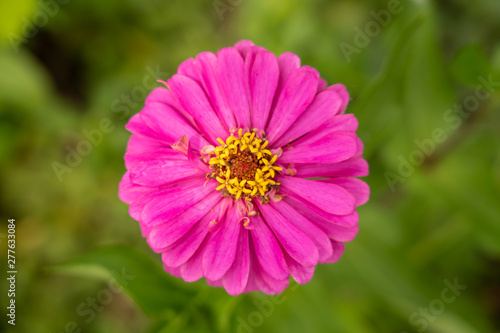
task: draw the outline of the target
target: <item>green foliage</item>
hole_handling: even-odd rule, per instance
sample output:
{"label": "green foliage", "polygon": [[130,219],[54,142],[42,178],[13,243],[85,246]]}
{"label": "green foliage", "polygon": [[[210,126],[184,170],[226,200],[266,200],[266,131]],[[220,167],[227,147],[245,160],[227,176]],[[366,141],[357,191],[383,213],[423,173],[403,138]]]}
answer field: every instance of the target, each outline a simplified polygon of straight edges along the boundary
{"label": "green foliage", "polygon": [[182,283],[177,279],[165,274],[159,265],[149,257],[138,251],[125,246],[112,246],[110,247],[105,247],[89,252],[66,263],[55,267],[56,270],[67,271],[76,271],[83,275],[89,274],[94,275],[101,269],[113,277],[112,278],[122,285],[125,290],[144,311],[148,315],[154,316],[168,309],[173,310],[185,308],[193,298],[196,293],[186,284]]}
{"label": "green foliage", "polygon": [[[500,3],[496,1],[399,1],[399,12],[391,14],[387,24],[377,23],[393,1],[370,0],[260,1],[158,1],[70,1],[59,5],[57,0],[32,1],[24,0],[0,4],[0,219],[17,218],[17,257],[19,268],[16,297],[18,321],[15,328],[2,321],[0,327],[15,332],[64,332],[71,322],[84,332],[388,332],[500,333],[498,293],[500,270],[500,152],[500,88]],[[190,284],[164,273],[160,256],[151,251],[126,206],[117,197],[117,186],[125,170],[123,158],[129,134],[123,126],[141,108],[154,80],[150,80],[151,71],[158,71],[161,78],[168,79],[183,60],[206,50],[213,52],[247,38],[277,54],[287,51],[300,55],[303,64],[316,67],[329,84],[340,82],[347,86],[351,99],[347,112],[356,114],[370,169],[371,200],[360,209],[360,231],[337,264],[317,266],[313,281],[301,287],[293,283],[282,295],[271,297],[258,293],[234,297],[201,281]],[[124,287],[90,320],[77,311],[112,285]],[[419,310],[438,306],[447,280],[468,286],[437,315],[436,308],[426,320]],[[96,129],[103,135],[83,157],[70,153]],[[347,56],[340,44],[351,45],[357,51]],[[73,165],[57,174],[54,163],[68,166]],[[101,129],[103,120],[111,122],[108,132]],[[366,30],[380,24],[377,34]],[[1,298],[0,306],[5,309],[6,297]]]}

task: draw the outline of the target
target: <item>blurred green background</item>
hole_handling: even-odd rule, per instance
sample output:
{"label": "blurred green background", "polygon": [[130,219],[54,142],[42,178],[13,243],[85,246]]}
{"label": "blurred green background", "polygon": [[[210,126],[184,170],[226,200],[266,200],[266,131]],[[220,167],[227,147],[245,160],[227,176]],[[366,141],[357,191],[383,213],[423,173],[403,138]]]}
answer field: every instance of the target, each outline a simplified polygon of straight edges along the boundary
{"label": "blurred green background", "polygon": [[[15,332],[313,332],[397,333],[430,332],[468,333],[500,332],[500,0],[381,1],[219,0],[198,1],[80,0],[1,1],[0,10],[0,201],[2,264],[0,329]],[[347,111],[356,115],[370,168],[371,201],[360,209],[360,232],[337,264],[317,266],[313,281],[300,287],[293,283],[279,298],[256,293],[233,297],[202,282],[188,284],[162,273],[160,256],[151,252],[126,206],[117,197],[118,184],[125,170],[123,158],[129,133],[123,128],[129,117],[141,110],[146,92],[152,89],[154,77],[168,79],[185,59],[207,50],[212,52],[246,38],[278,54],[289,50],[299,55],[303,63],[317,68],[329,84],[344,82],[352,98]],[[7,324],[6,243],[7,219],[16,218],[16,327]],[[86,133],[98,131],[103,122],[109,125],[90,147],[82,147]],[[453,294],[448,283],[468,287]],[[73,156],[79,145],[85,156]]]}

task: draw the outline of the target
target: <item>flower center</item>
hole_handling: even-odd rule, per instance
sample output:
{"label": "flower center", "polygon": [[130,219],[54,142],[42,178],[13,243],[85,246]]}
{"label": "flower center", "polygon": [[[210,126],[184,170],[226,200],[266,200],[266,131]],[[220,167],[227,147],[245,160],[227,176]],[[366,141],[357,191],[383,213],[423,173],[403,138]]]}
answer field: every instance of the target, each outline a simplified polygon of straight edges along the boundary
{"label": "flower center", "polygon": [[243,134],[243,129],[238,129],[238,137],[230,136],[224,141],[219,138],[217,140],[221,145],[214,148],[215,157],[210,158],[209,163],[213,171],[208,178],[214,178],[220,183],[216,190],[221,190],[223,196],[232,197],[236,199],[243,197],[249,200],[253,197],[258,196],[265,197],[268,192],[279,185],[279,182],[274,181],[275,171],[279,171],[283,168],[273,165],[278,157],[267,148],[268,142],[257,137],[255,132],[247,132]]}

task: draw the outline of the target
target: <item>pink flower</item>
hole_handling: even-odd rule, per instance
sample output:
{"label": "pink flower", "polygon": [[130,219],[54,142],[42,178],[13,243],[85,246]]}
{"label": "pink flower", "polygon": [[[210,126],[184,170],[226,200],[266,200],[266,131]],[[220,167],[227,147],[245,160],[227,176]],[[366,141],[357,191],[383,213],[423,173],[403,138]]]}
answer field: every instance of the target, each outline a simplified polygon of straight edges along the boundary
{"label": "pink flower", "polygon": [[288,286],[290,274],[301,285],[312,278],[316,264],[337,262],[344,250],[344,243],[353,239],[358,231],[358,214],[354,208],[368,201],[369,187],[357,177],[368,175],[368,165],[361,155],[364,147],[356,134],[357,120],[352,114],[344,114],[348,101],[348,95],[344,86],[339,83],[328,87],[314,68],[300,65],[299,57],[291,53],[285,53],[276,58],[274,54],[248,41],[242,41],[216,53],[205,52],[183,62],[164,88],[157,88],[147,97],[144,108],[130,119],[126,127],[132,133],[125,157],[127,171],[121,181],[119,193],[121,200],[130,205],[130,215],[139,222],[143,233],[152,249],[162,255],[164,270],[189,282],[205,277],[209,284],[224,287],[231,296],[257,289],[269,294],[280,293]]}

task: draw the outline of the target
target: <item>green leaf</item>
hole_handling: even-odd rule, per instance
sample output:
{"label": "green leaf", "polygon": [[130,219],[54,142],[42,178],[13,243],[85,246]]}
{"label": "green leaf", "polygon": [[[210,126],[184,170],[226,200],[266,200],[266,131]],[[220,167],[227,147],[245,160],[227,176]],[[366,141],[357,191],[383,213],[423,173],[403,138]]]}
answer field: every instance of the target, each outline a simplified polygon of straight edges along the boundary
{"label": "green leaf", "polygon": [[33,13],[36,7],[36,1],[32,0],[25,0],[23,1],[4,1],[0,2],[0,13],[8,13],[8,15],[3,15],[0,21],[0,43],[4,42],[8,39],[10,41],[17,36],[21,38],[23,37],[23,28],[26,30],[29,23],[33,24],[32,20],[33,18]]}
{"label": "green leaf", "polygon": [[182,309],[189,305],[197,292],[190,286],[172,277],[164,272],[162,268],[149,257],[143,253],[125,246],[116,245],[97,249],[82,256],[51,268],[56,271],[65,272],[72,272],[81,275],[102,277],[104,273],[121,285],[124,289],[144,311],[148,315],[153,316],[161,313],[168,309]]}
{"label": "green leaf", "polygon": [[478,45],[466,45],[457,51],[454,57],[450,67],[451,72],[457,81],[471,87],[476,87],[478,84],[478,76],[487,77],[491,72],[491,68],[484,54]]}

